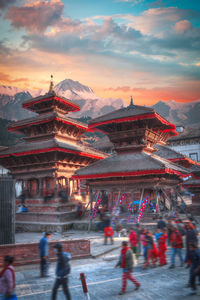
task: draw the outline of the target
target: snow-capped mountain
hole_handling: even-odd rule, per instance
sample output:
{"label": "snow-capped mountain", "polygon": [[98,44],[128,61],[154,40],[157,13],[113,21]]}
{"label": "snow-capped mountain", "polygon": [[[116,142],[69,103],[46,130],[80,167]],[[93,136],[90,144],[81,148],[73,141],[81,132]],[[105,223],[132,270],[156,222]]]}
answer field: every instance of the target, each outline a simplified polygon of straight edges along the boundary
{"label": "snow-capped mountain", "polygon": [[[99,97],[94,93],[92,89],[76,81],[69,79],[65,79],[56,85],[54,89],[58,95],[62,96],[75,102],[79,104],[81,108],[80,112],[71,113],[70,116],[75,118],[79,118],[84,116],[95,117],[120,108],[125,105],[123,99],[108,98],[104,99]],[[22,103],[26,100],[40,95],[44,95],[48,90],[40,90],[36,91],[26,90],[21,90],[14,87],[10,87],[0,86],[0,117],[6,119],[13,120],[17,120],[26,118],[35,114],[26,110],[22,109]]]}
{"label": "snow-capped mountain", "polygon": [[93,100],[98,99],[98,98],[94,93],[92,89],[86,86],[81,84],[77,81],[74,81],[70,79],[66,79],[62,81],[55,86],[55,90],[57,94],[65,97],[70,99],[77,100],[84,100],[82,99]]}
{"label": "snow-capped mountain", "polygon": [[168,102],[166,102],[160,101],[154,105],[153,106],[153,107],[156,111],[158,113],[164,117],[169,121],[175,124],[176,126],[181,125],[190,126],[194,124],[200,124],[200,100],[185,103],[181,102],[177,102],[173,100],[172,100]]}
{"label": "snow-capped mountain", "polygon": [[[63,96],[79,104],[82,109],[78,112],[71,113],[70,116],[75,118],[86,117],[96,118],[96,117],[120,108],[126,105],[122,99],[110,98],[100,98],[94,93],[92,89],[76,81],[70,79],[66,79],[55,85],[55,90],[58,95]],[[40,95],[44,95],[48,90],[40,90],[36,91],[26,90],[22,90],[15,87],[0,86],[0,118],[11,120],[17,120],[27,118],[36,114],[23,109],[22,106],[23,101]],[[172,100],[167,102],[160,101],[152,106],[157,112],[168,120],[176,125],[182,125],[189,126],[195,124],[200,123],[200,100],[186,103],[176,102]]]}

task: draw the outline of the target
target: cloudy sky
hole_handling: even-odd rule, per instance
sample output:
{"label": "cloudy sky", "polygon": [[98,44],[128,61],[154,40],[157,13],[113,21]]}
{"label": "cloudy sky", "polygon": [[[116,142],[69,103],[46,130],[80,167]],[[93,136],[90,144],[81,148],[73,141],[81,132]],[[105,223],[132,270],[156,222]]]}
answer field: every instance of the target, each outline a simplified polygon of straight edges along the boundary
{"label": "cloudy sky", "polygon": [[37,89],[48,87],[50,75],[54,75],[55,84],[68,77],[92,88],[97,95],[103,97],[119,97],[128,102],[132,94],[136,104],[152,104],[160,100],[166,101],[173,100],[183,102],[194,101],[200,98],[200,0],[194,0],[104,0],[41,0],[37,1],[29,0],[0,0],[0,26],[1,30],[0,43],[0,84],[15,86],[20,88]]}

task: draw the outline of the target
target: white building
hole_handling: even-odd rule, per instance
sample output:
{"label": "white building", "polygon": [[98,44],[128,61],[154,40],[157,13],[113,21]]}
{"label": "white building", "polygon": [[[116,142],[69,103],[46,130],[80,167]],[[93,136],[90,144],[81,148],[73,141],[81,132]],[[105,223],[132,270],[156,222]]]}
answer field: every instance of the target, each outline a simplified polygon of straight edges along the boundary
{"label": "white building", "polygon": [[196,126],[194,126],[189,128],[179,127],[178,126],[176,130],[180,133],[178,135],[173,137],[168,141],[169,147],[170,147],[176,151],[181,153],[195,161],[200,162],[200,125]]}

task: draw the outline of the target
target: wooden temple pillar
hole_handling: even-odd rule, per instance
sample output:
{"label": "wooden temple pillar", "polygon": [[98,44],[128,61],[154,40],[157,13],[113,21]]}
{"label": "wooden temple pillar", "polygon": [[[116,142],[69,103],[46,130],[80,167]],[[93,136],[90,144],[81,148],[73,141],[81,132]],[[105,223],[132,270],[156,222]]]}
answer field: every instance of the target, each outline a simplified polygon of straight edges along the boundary
{"label": "wooden temple pillar", "polygon": [[39,177],[38,180],[38,193],[39,197],[42,197],[43,195],[43,181],[42,183],[43,178],[41,177]]}
{"label": "wooden temple pillar", "polygon": [[88,228],[88,232],[90,232],[92,224],[93,218],[92,214],[93,208],[93,190],[91,186],[89,188],[89,195],[90,209],[90,213],[91,219],[90,217]]}
{"label": "wooden temple pillar", "polygon": [[139,210],[140,210],[143,198],[144,194],[144,188],[142,188],[141,193],[139,206]]}

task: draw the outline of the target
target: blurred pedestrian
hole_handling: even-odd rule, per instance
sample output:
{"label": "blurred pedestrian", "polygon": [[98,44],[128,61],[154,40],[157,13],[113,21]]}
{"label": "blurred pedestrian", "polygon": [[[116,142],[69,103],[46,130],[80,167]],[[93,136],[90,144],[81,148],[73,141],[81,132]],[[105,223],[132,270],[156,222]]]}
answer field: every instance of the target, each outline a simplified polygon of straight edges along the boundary
{"label": "blurred pedestrian", "polygon": [[16,287],[15,278],[15,273],[13,265],[14,259],[14,257],[8,255],[4,257],[4,263],[2,271],[0,273],[0,299],[3,300],[11,299],[16,300],[17,298],[15,291],[15,285]]}
{"label": "blurred pedestrian", "polygon": [[185,243],[186,241],[186,253],[185,262],[188,268],[189,268],[191,264],[190,257],[190,244],[195,244],[197,247],[198,241],[197,234],[192,223],[190,222],[186,224],[186,232],[185,234],[186,238]]}
{"label": "blurred pedestrian", "polygon": [[40,239],[39,245],[40,263],[40,277],[48,277],[48,259],[49,243],[48,241],[51,235],[49,234],[51,233],[46,232],[43,237],[43,238]]}
{"label": "blurred pedestrian", "polygon": [[176,255],[178,255],[180,260],[180,266],[182,267],[184,263],[182,255],[183,241],[181,233],[179,232],[177,228],[174,227],[173,230],[173,232],[170,237],[171,249],[171,262],[170,269],[175,267],[175,259]]}
{"label": "blurred pedestrian", "polygon": [[140,238],[142,230],[140,225],[138,222],[136,225],[136,231],[138,243],[137,246],[137,250],[138,256],[141,255],[141,251],[142,253],[141,248],[141,239]]}
{"label": "blurred pedestrian", "polygon": [[133,228],[130,228],[129,239],[129,243],[130,247],[132,250],[134,256],[134,260],[136,259],[137,261],[138,257],[138,252],[137,248],[138,242],[138,238],[136,233]]}
{"label": "blurred pedestrian", "polygon": [[131,249],[128,246],[128,242],[123,240],[121,248],[122,246],[120,257],[118,262],[115,267],[117,267],[116,268],[120,266],[123,270],[122,281],[122,288],[118,295],[120,295],[124,294],[126,291],[127,281],[128,279],[132,281],[136,286],[136,289],[134,290],[138,290],[140,286],[140,283],[132,276],[133,266],[133,257]]}
{"label": "blurred pedestrian", "polygon": [[196,244],[194,243],[189,245],[189,255],[191,263],[190,271],[189,282],[188,287],[191,287],[192,291],[192,295],[196,294],[196,278],[198,275],[199,283],[200,285],[200,253],[199,249],[198,249]]}
{"label": "blurred pedestrian", "polygon": [[152,262],[152,266],[155,267],[156,265],[156,261],[157,259],[155,253],[155,247],[153,237],[152,231],[147,231],[146,235],[147,245],[147,258],[144,268],[145,270],[149,265],[150,258]]}
{"label": "blurred pedestrian", "polygon": [[166,265],[167,263],[166,257],[167,245],[166,246],[167,237],[166,230],[164,229],[160,232],[162,233],[158,240],[159,256],[160,267],[161,266]]}
{"label": "blurred pedestrian", "polygon": [[141,244],[143,248],[143,252],[144,262],[145,265],[147,258],[147,242],[146,235],[147,231],[145,227],[142,231],[141,238],[140,237],[141,241]]}
{"label": "blurred pedestrian", "polygon": [[165,220],[164,222],[162,215],[161,217],[160,215],[159,220],[157,223],[157,228],[162,230],[163,229],[167,226],[166,225]]}
{"label": "blurred pedestrian", "polygon": [[104,230],[104,245],[108,244],[107,243],[108,238],[109,238],[112,245],[114,242],[113,238],[114,232],[111,226],[107,227],[105,227]]}
{"label": "blurred pedestrian", "polygon": [[61,286],[62,286],[63,291],[67,300],[71,300],[71,298],[68,286],[68,276],[70,272],[70,266],[69,262],[71,258],[71,257],[70,253],[63,252],[62,244],[61,243],[57,243],[54,247],[55,251],[57,255],[56,277],[52,292],[52,300],[56,300],[57,291],[60,285]]}

